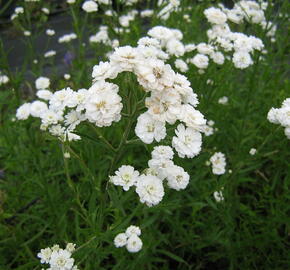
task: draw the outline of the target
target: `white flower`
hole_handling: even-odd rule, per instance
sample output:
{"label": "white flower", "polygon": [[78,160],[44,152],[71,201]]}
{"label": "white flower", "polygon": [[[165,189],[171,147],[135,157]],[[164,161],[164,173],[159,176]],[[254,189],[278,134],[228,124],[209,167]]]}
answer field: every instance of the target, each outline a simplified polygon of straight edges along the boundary
{"label": "white flower", "polygon": [[39,77],[35,82],[36,89],[40,90],[41,89],[45,89],[49,88],[50,84],[50,79],[46,77]]}
{"label": "white flower", "polygon": [[210,56],[214,63],[218,64],[219,65],[225,64],[224,63],[225,59],[224,55],[220,52],[214,52],[210,54]]}
{"label": "white flower", "polygon": [[26,36],[31,36],[31,32],[27,30],[22,33]]}
{"label": "white flower", "polygon": [[175,39],[171,39],[167,42],[166,47],[166,51],[171,55],[173,55],[177,57],[183,56],[185,52],[185,48],[183,44],[179,40]]}
{"label": "white flower", "polygon": [[171,87],[173,84],[174,80],[174,76],[175,74],[170,65],[166,64],[161,60],[155,59],[148,59],[145,63],[141,63],[143,64],[137,66],[137,70],[136,70],[138,81],[145,89],[156,91],[161,91],[166,87]]}
{"label": "white flower", "polygon": [[224,200],[223,194],[222,191],[215,191],[213,194],[214,197],[217,202],[220,202]]}
{"label": "white flower", "polygon": [[185,189],[187,186],[189,182],[189,178],[190,178],[188,173],[184,171],[184,170],[182,167],[174,165],[169,168],[169,172],[167,176],[167,182],[169,187],[173,189],[178,190]]}
{"label": "white flower", "polygon": [[244,69],[248,67],[253,64],[252,58],[251,57],[249,53],[242,51],[238,51],[233,54],[233,56],[232,60],[236,68],[243,69]]}
{"label": "white flower", "polygon": [[20,106],[17,110],[16,114],[16,118],[19,120],[24,120],[28,119],[28,118],[30,115],[30,108],[31,104],[29,103],[24,103],[24,104]]}
{"label": "white flower", "polygon": [[275,108],[271,108],[267,115],[267,117],[268,121],[275,124],[279,124],[278,118],[277,117],[279,113],[279,109]]}
{"label": "white flower", "polygon": [[53,56],[56,55],[56,51],[52,50],[48,51],[44,54],[45,59],[46,58],[48,58]]}
{"label": "white flower", "polygon": [[73,90],[69,88],[66,88],[55,92],[52,96],[50,100],[49,99],[50,108],[57,111],[59,110],[63,110],[66,106],[68,102],[69,101],[70,101],[72,96],[74,92]]}
{"label": "white flower", "polygon": [[46,14],[48,15],[50,12],[51,11],[47,8],[43,7],[42,9],[41,7],[41,11]]}
{"label": "white flower", "polygon": [[214,51],[213,45],[212,47],[211,45],[204,43],[199,43],[196,47],[196,48],[198,52],[199,53],[205,55],[211,55]]}
{"label": "white flower", "polygon": [[95,1],[89,0],[90,1],[85,1],[82,6],[82,9],[88,13],[95,12],[98,10],[98,5]]}
{"label": "white flower", "polygon": [[119,68],[123,71],[133,71],[135,66],[137,63],[139,59],[139,54],[137,49],[130,46],[125,46],[123,47],[117,47],[113,53],[110,57],[110,61],[113,66],[115,65],[115,66]]}
{"label": "white flower", "polygon": [[208,67],[208,63],[209,59],[206,55],[200,54],[195,55],[191,60],[190,60],[192,64],[194,64],[197,68],[202,69],[206,69]]}
{"label": "white flower", "polygon": [[[64,158],[69,159],[71,156],[69,152],[65,152],[64,154]],[[67,249],[69,248],[65,248],[69,251],[71,252],[73,252]]]}
{"label": "white flower", "polygon": [[138,179],[136,186],[136,193],[139,195],[140,201],[150,207],[156,205],[160,203],[164,195],[164,190],[162,182],[162,180],[154,176],[145,175],[141,175]]}
{"label": "white flower", "polygon": [[203,115],[202,113],[201,113],[192,106],[188,104],[184,105],[182,105],[180,114],[179,119],[185,123],[187,127],[190,127],[196,130],[197,131],[202,131],[204,126],[206,125],[206,120]]}
{"label": "white flower", "polygon": [[123,165],[115,172],[115,176],[111,176],[110,178],[110,182],[111,182],[115,185],[117,185],[122,186],[125,191],[128,191],[130,187],[136,185],[139,176],[139,172],[134,169],[134,167],[127,165]]}
{"label": "white flower", "polygon": [[41,263],[43,264],[45,263],[49,263],[52,252],[53,251],[49,248],[44,248],[46,249],[41,249],[39,253],[38,252],[37,257],[41,259]]}
{"label": "white flower", "polygon": [[167,122],[170,124],[174,124],[181,110],[181,98],[179,94],[171,89],[172,90],[165,90],[160,92],[153,92],[151,96],[145,99],[145,105],[148,109],[148,113],[155,119],[162,122]]}
{"label": "white flower", "polygon": [[6,75],[1,75],[0,73],[0,86],[3,84],[5,84],[9,82],[9,77]]}
{"label": "white flower", "polygon": [[[76,244],[72,243],[68,243],[66,246],[66,250],[70,252],[71,253],[75,251],[75,248]],[[66,154],[70,154],[68,153],[63,153]]]}
{"label": "white flower", "polygon": [[209,22],[213,24],[223,24],[227,21],[227,17],[225,13],[220,9],[218,8],[211,7],[205,10],[204,9],[204,14]]}
{"label": "white flower", "polygon": [[54,124],[56,124],[60,121],[64,119],[63,118],[60,114],[55,112],[51,110],[50,110],[45,111],[41,116],[42,124],[46,126]]}
{"label": "white flower", "polygon": [[126,229],[126,232],[125,232],[128,237],[130,237],[135,234],[135,235],[139,236],[141,235],[141,231],[139,227],[137,226],[132,225],[130,226]]}
{"label": "white flower", "polygon": [[118,86],[114,84],[108,83],[104,83],[103,81],[99,81],[92,86],[89,90],[89,94],[85,106],[86,112],[86,116],[90,122],[95,123],[98,127],[109,126],[113,123],[111,122],[116,122],[120,120],[121,116],[120,114],[123,106],[121,102],[121,97],[117,93]]}
{"label": "white flower", "polygon": [[49,262],[52,269],[63,270],[68,270],[72,268],[74,263],[74,259],[72,257],[71,259],[71,254],[69,251],[61,249],[57,250],[59,251],[53,251]]}
{"label": "white flower", "polygon": [[224,154],[220,152],[216,152],[212,157],[211,155],[210,161],[212,165],[212,170],[213,174],[220,175],[224,174],[226,172],[225,168],[226,164],[225,156]]}
{"label": "white flower", "polygon": [[249,152],[250,155],[255,155],[257,151],[257,149],[253,148],[251,148]]}
{"label": "white flower", "polygon": [[159,179],[163,180],[167,177],[170,172],[170,168],[174,165],[173,161],[168,159],[154,159],[154,158],[148,161],[148,167],[156,173],[150,174],[153,175],[157,174],[156,175]]}
{"label": "white flower", "polygon": [[46,32],[47,35],[51,36],[55,35],[55,30],[51,29],[47,29]]}
{"label": "white flower", "polygon": [[24,13],[24,8],[22,7],[16,7],[14,11],[16,13],[14,14],[19,14]]}
{"label": "white flower", "polygon": [[125,246],[127,243],[127,238],[128,238],[126,234],[125,233],[121,233],[117,235],[114,239],[114,244],[117,248]]}
{"label": "white flower", "polygon": [[143,246],[142,240],[136,235],[132,235],[132,237],[131,235],[127,241],[126,247],[127,249],[130,253],[134,253],[139,252],[142,248],[142,244]]}
{"label": "white flower", "polygon": [[277,115],[277,119],[282,126],[286,127],[290,127],[290,106],[288,107],[289,106],[284,106],[280,108]]}
{"label": "white flower", "polygon": [[182,72],[187,72],[189,68],[188,67],[187,63],[180,59],[176,59],[175,62],[175,67],[181,71]]}
{"label": "white flower", "polygon": [[102,60],[99,64],[94,66],[93,69],[92,75],[94,83],[96,81],[102,80],[111,79],[112,79],[116,78],[119,72],[118,67],[117,67],[113,65],[109,62],[102,62]]}
{"label": "white flower", "polygon": [[166,146],[160,145],[162,146],[155,146],[152,152],[151,153],[152,158],[155,159],[159,160],[162,159],[162,160],[167,159],[173,159],[174,153],[171,147],[170,146]]}
{"label": "white flower", "polygon": [[65,80],[69,80],[71,77],[71,75],[69,74],[64,74],[64,78]]}
{"label": "white flower", "polygon": [[218,99],[218,103],[224,105],[228,104],[228,97],[224,96]]}
{"label": "white flower", "polygon": [[183,124],[179,124],[176,129],[175,132],[176,136],[173,137],[172,141],[172,145],[178,153],[178,155],[182,158],[186,157],[191,158],[192,158],[197,155],[198,155],[201,150],[202,140],[202,138],[201,133],[190,127],[186,128]]}
{"label": "white flower", "polygon": [[81,113],[74,110],[72,110],[66,114],[65,117],[64,123],[72,130],[74,130],[78,124],[86,119],[83,113],[82,115]]}
{"label": "white flower", "polygon": [[58,40],[59,43],[66,43],[71,41],[72,40],[77,38],[77,35],[74,33],[69,33],[71,34],[66,34],[60,37]]}
{"label": "white flower", "polygon": [[153,118],[148,112],[145,112],[138,117],[137,124],[135,130],[136,135],[145,143],[148,144],[152,143],[155,139],[158,142],[165,138],[166,136],[166,130],[165,123],[154,119]]}
{"label": "white flower", "polygon": [[34,117],[39,117],[48,110],[47,104],[41,101],[35,100],[37,101],[33,101],[30,105],[30,114]]}

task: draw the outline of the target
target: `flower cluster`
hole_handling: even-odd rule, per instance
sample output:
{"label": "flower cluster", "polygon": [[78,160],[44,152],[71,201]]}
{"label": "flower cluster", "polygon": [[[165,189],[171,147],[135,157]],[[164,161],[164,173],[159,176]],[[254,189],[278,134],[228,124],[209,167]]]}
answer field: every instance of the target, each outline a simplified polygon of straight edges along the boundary
{"label": "flower cluster", "polygon": [[142,175],[131,166],[123,165],[115,172],[115,175],[110,177],[110,182],[116,185],[122,186],[125,191],[129,190],[129,188],[135,186],[136,190],[141,202],[150,207],[159,204],[163,198],[164,194],[164,182],[166,182],[168,187],[178,191],[186,188],[189,182],[189,174],[181,167],[174,164],[173,160],[174,152],[170,146],[156,146],[151,154],[152,158],[148,162],[148,168],[144,170]]}
{"label": "flower cluster", "polygon": [[212,155],[210,159],[210,163],[212,164],[212,170],[213,174],[220,175],[224,174],[226,171],[225,166],[226,168],[226,161],[225,156],[224,154],[220,152],[217,152]]}
{"label": "flower cluster", "polygon": [[281,108],[271,108],[269,112],[268,113],[267,117],[270,122],[275,124],[279,124],[285,128],[284,131],[285,134],[288,139],[290,139],[290,98],[288,98],[283,101]]}
{"label": "flower cluster", "polygon": [[131,253],[135,253],[140,251],[142,248],[142,244],[143,246],[142,240],[138,237],[141,235],[141,231],[139,227],[137,226],[131,225],[126,229],[125,233],[121,233],[117,235],[114,239],[114,244],[117,248],[126,246],[127,250]]}
{"label": "flower cluster", "polygon": [[42,264],[49,264],[49,268],[47,269],[56,270],[78,270],[78,268],[74,263],[74,259],[71,257],[73,252],[75,251],[75,244],[71,243],[68,243],[65,249],[61,249],[58,245],[54,245],[54,246],[50,248],[50,247],[43,249],[41,249],[37,256]]}

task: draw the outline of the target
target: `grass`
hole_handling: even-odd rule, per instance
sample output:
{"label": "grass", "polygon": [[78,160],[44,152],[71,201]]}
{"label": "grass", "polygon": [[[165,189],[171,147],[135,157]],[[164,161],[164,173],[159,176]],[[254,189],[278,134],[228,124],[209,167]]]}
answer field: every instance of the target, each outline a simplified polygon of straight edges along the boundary
{"label": "grass", "polygon": [[[260,29],[243,25],[235,29],[262,38],[268,51],[263,60],[245,70],[236,70],[230,63],[220,66],[213,65],[201,76],[193,69],[186,73],[200,99],[199,109],[207,119],[214,120],[218,131],[210,137],[204,137],[203,150],[198,157],[191,159],[181,159],[175,156],[175,163],[182,166],[192,177],[186,190],[178,192],[167,189],[163,201],[157,206],[150,208],[140,203],[136,194],[131,190],[126,193],[118,187],[108,184],[108,173],[112,174],[121,164],[129,164],[140,170],[145,168],[154,145],[132,144],[121,146],[118,153],[113,153],[96,139],[101,133],[116,148],[120,146],[126,126],[131,119],[134,128],[137,119],[126,118],[109,128],[97,128],[97,132],[89,126],[83,126],[77,131],[84,135],[82,141],[63,145],[58,140],[39,130],[39,122],[34,119],[23,121],[12,121],[17,107],[25,100],[34,100],[34,93],[27,94],[27,83],[24,76],[27,66],[13,73],[7,63],[5,50],[1,48],[0,69],[9,72],[10,84],[0,86],[1,121],[0,128],[0,168],[4,175],[0,181],[0,269],[42,269],[36,254],[40,249],[57,243],[64,247],[67,242],[77,243],[77,248],[74,257],[80,269],[182,269],[289,269],[290,227],[289,223],[290,199],[289,140],[284,136],[282,128],[267,121],[266,115],[271,107],[279,107],[282,101],[289,96],[289,80],[287,76],[287,65],[289,61],[289,34],[289,22],[275,14],[289,12],[289,6],[285,1],[275,2],[275,6],[268,11],[268,18],[278,24],[276,43],[271,43]],[[192,24],[184,24],[178,15],[173,15],[165,25],[183,30],[185,43],[205,41],[206,24],[201,11],[210,4],[206,2],[193,6]],[[94,57],[84,60],[85,55],[80,46],[70,71],[72,78],[69,83],[74,89],[89,87],[92,66],[99,61],[106,48],[98,46],[87,49],[96,52]],[[131,224],[140,225],[142,232],[143,250],[136,254],[130,254],[124,249],[118,249],[113,246],[113,240],[116,234],[123,231]],[[212,175],[211,168],[204,164],[216,150],[225,153],[227,160],[227,173],[221,176]],[[129,92],[135,90],[139,96],[135,78],[125,75],[116,79],[121,88],[121,94],[124,100],[129,101]],[[131,28],[137,30],[121,37],[121,45],[129,44],[134,45],[144,32],[136,21]],[[68,84],[55,73],[51,78],[53,83],[53,89],[60,89]],[[223,188],[225,201],[218,203],[214,200],[212,193]],[[230,99],[227,105],[218,104],[218,98],[226,96]],[[257,147],[257,155],[249,156],[249,149]],[[63,159],[63,151],[70,151],[71,159]],[[132,127],[128,134],[128,139],[135,139]],[[36,55],[26,54],[27,62]],[[34,76],[41,76],[41,65]],[[209,86],[206,81],[211,78],[215,83]],[[163,144],[171,144],[167,136]],[[26,52],[33,53],[29,47]],[[86,18],[76,17],[80,21]]]}

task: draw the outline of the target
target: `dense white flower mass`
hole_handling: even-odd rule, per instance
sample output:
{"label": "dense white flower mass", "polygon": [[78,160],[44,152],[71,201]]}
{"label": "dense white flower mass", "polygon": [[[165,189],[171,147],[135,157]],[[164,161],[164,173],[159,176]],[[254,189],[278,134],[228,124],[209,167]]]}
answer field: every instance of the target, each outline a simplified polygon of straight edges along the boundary
{"label": "dense white flower mass", "polygon": [[71,243],[68,243],[65,249],[61,249],[58,244],[53,246],[54,247],[50,247],[43,249],[41,249],[37,256],[42,264],[47,264],[49,265],[49,269],[64,270],[76,270],[78,269],[76,265],[74,265],[74,259],[71,257],[73,252],[75,251],[75,244]]}
{"label": "dense white flower mass", "polygon": [[137,226],[132,225],[127,228],[125,233],[120,233],[116,236],[114,240],[114,244],[117,248],[126,246],[126,248],[130,253],[134,253],[139,252],[142,248],[143,244],[141,239],[138,237],[141,235],[141,231],[139,227]]}
{"label": "dense white flower mass", "polygon": [[286,98],[283,102],[281,108],[271,108],[267,115],[268,121],[275,124],[279,124],[285,128],[284,131],[285,134],[288,139],[290,139],[290,98]]}
{"label": "dense white flower mass", "polygon": [[224,174],[226,171],[225,166],[226,168],[226,161],[225,156],[224,154],[220,152],[216,152],[212,157],[211,155],[210,161],[212,165],[212,170],[213,174],[220,175]]}

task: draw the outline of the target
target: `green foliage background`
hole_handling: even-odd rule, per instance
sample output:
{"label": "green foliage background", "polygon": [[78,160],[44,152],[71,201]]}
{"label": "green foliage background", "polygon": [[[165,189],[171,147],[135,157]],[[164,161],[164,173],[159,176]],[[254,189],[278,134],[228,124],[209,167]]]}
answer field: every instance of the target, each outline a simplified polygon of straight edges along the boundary
{"label": "green foliage background", "polygon": [[[146,167],[153,145],[148,146],[132,141],[122,147],[119,158],[100,142],[100,133],[117,148],[130,118],[132,121],[127,140],[136,140],[134,130],[136,119],[125,117],[110,128],[94,129],[90,126],[82,126],[78,132],[84,135],[82,141],[63,145],[39,129],[39,121],[32,119],[25,121],[10,121],[15,114],[16,108],[26,100],[32,101],[35,96],[24,91],[30,84],[24,80],[24,73],[35,56],[27,43],[25,63],[22,70],[13,73],[7,63],[6,51],[1,48],[0,69],[9,72],[10,83],[0,87],[1,116],[0,121],[0,167],[5,176],[0,180],[0,269],[40,269],[41,265],[35,255],[40,249],[57,243],[64,247],[67,242],[76,243],[78,248],[74,257],[80,269],[197,269],[290,269],[289,255],[290,215],[290,165],[289,141],[283,133],[283,128],[269,123],[266,116],[271,107],[280,107],[282,101],[290,94],[287,70],[289,59],[289,19],[279,18],[278,13],[289,14],[289,4],[285,1],[274,1],[274,7],[268,9],[267,18],[278,24],[276,43],[271,43],[258,26],[241,25],[232,30],[253,34],[262,39],[268,52],[262,61],[255,60],[257,64],[245,70],[237,70],[229,62],[222,66],[210,65],[205,74],[199,75],[196,70],[190,70],[187,75],[200,100],[199,110],[209,119],[214,120],[218,131],[210,137],[204,137],[203,150],[198,157],[191,159],[181,159],[175,156],[175,162],[183,167],[192,177],[186,190],[179,192],[167,189],[163,201],[157,206],[150,208],[140,203],[136,194],[131,190],[127,192],[108,183],[108,173],[112,174],[120,165],[129,164],[141,171]],[[69,83],[73,89],[89,87],[91,83],[90,75],[93,65],[98,63],[102,56],[108,49],[101,46],[81,47],[81,43],[74,49],[78,57],[74,61],[70,71],[72,78]],[[165,25],[183,30],[185,43],[192,41],[197,43],[205,40],[207,26],[202,11],[210,5],[209,1],[192,3],[191,24],[184,23],[180,15],[174,14]],[[139,225],[142,231],[143,250],[136,254],[130,254],[124,249],[115,249],[113,242],[114,236],[132,224]],[[116,79],[125,103],[124,112],[132,113],[132,106],[143,94],[134,77],[125,73]],[[210,168],[204,164],[216,150],[225,153],[227,160],[227,169],[233,172],[220,176],[213,175]],[[136,45],[136,41],[146,32],[136,20],[131,26],[131,32],[120,37],[122,45]],[[76,15],[74,26],[76,33],[87,19],[88,31],[95,32],[94,17],[83,18],[77,9],[72,8],[66,12]],[[68,84],[55,73],[50,75],[54,89],[61,89]],[[217,203],[211,194],[223,186],[224,202]],[[40,64],[31,70],[36,79],[43,72]],[[229,105],[222,106],[216,101],[223,96],[229,97]],[[71,152],[71,159],[63,159],[63,151]],[[86,50],[92,51],[94,55],[90,59],[85,58]],[[257,155],[248,155],[252,147],[257,148]],[[211,78],[215,84],[209,86],[206,81]],[[191,5],[191,1],[183,1],[184,7]],[[145,108],[138,106],[138,115]],[[166,139],[161,143],[170,144],[170,140]],[[152,25],[159,23],[153,19]],[[173,135],[173,128],[168,132]]]}

